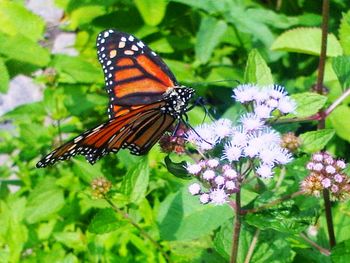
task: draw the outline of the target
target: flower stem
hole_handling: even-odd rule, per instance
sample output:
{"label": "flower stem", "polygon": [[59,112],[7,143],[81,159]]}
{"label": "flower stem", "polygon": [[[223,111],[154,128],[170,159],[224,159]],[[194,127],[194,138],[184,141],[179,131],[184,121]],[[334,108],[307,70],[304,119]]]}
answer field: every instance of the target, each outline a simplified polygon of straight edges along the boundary
{"label": "flower stem", "polygon": [[171,262],[170,258],[169,257],[157,241],[155,240],[145,231],[135,222],[130,218],[128,214],[122,211],[116,206],[114,204],[108,197],[104,196],[104,198],[109,204],[113,209],[114,211],[125,219],[132,225],[137,229],[138,229],[141,234],[142,235],[150,241],[158,251],[160,251],[163,256],[166,260],[167,262]]}
{"label": "flower stem", "polygon": [[247,254],[245,258],[244,263],[249,263],[251,259],[255,248],[258,240],[258,238],[260,234],[260,229],[257,229],[255,232],[254,236],[248,250]]}
{"label": "flower stem", "polygon": [[304,233],[300,233],[300,237],[303,239],[316,249],[321,253],[327,256],[331,256],[329,255],[331,254],[329,250],[324,248],[320,246],[316,243],[308,238]]}
{"label": "flower stem", "polygon": [[[322,94],[323,87],[324,71],[326,58],[327,46],[328,23],[329,19],[329,0],[323,0],[322,13],[322,29],[321,48],[320,59],[318,69],[318,75],[317,80],[316,89],[319,94]],[[323,192],[323,197],[324,201],[326,218],[327,222],[327,226],[329,238],[329,243],[331,248],[335,246],[335,239],[333,222],[332,217],[331,205],[329,191],[325,189]],[[325,128],[325,120],[323,117],[318,123],[317,127],[319,131],[320,130]],[[319,114],[324,115],[324,111],[322,109]]]}
{"label": "flower stem", "polygon": [[350,95],[350,88],[348,88],[343,94],[328,107],[324,112],[325,117],[329,115],[338,105]]}
{"label": "flower stem", "polygon": [[325,208],[325,212],[327,224],[328,233],[329,237],[329,242],[330,248],[333,248],[336,244],[335,236],[334,232],[334,228],[333,224],[331,206],[329,190],[328,189],[324,189],[323,191],[323,195]]}
{"label": "flower stem", "polygon": [[234,226],[233,237],[231,253],[231,258],[230,263],[235,263],[237,262],[238,252],[239,240],[241,228],[241,190],[239,189],[240,190],[236,193],[235,212]]}

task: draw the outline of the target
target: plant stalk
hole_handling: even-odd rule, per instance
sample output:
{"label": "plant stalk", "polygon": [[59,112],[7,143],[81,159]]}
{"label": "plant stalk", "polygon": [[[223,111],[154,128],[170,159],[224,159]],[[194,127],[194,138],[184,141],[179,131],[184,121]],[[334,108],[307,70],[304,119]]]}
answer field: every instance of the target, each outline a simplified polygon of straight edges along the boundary
{"label": "plant stalk", "polygon": [[[327,53],[327,40],[328,32],[329,10],[329,0],[323,0],[322,11],[322,28],[321,49],[318,70],[317,82],[316,87],[317,93],[322,94],[323,88],[324,73],[326,57]],[[330,197],[329,191],[326,189],[323,190],[323,195],[327,225],[329,240],[329,244],[331,248],[335,246],[336,242],[334,232],[334,227],[332,219],[332,215]],[[318,130],[325,129],[325,119],[323,118],[319,120],[317,126]],[[324,111],[322,109],[319,114],[324,117]]]}
{"label": "plant stalk", "polygon": [[241,191],[239,188],[239,190],[236,194],[236,200],[234,209],[235,213],[234,226],[233,237],[231,253],[231,258],[230,263],[236,263],[237,261],[238,254],[239,240],[241,228]]}

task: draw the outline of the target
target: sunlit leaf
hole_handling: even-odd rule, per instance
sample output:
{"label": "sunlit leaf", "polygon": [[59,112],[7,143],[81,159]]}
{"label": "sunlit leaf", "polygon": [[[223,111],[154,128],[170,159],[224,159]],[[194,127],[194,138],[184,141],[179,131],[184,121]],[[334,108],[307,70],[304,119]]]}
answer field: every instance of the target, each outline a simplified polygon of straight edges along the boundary
{"label": "sunlit leaf", "polygon": [[146,24],[150,25],[151,26],[155,26],[159,24],[162,20],[165,14],[166,8],[168,1],[164,0],[134,0],[135,3],[137,8]]}
{"label": "sunlit leaf", "polygon": [[260,85],[264,85],[273,84],[273,80],[270,68],[269,68],[264,60],[256,49],[253,49],[249,54],[247,63],[244,76],[244,82],[247,83],[255,83]]}
{"label": "sunlit leaf", "polygon": [[10,59],[13,59],[24,62],[39,66],[43,66],[47,65],[50,59],[49,53],[46,49],[41,47],[41,46],[30,39],[24,36],[19,35],[11,36],[7,36],[0,33],[0,53]]}
{"label": "sunlit leaf", "polygon": [[350,118],[347,116],[350,116],[350,108],[346,105],[340,105],[328,116],[327,121],[333,126],[331,127],[335,129],[337,135],[343,139],[349,142],[350,142]]}
{"label": "sunlit leaf", "polygon": [[121,221],[118,217],[115,211],[111,208],[107,208],[99,211],[94,217],[90,223],[88,229],[89,232],[97,234],[101,234],[110,232],[115,230],[125,225],[125,221]]}
{"label": "sunlit leaf", "polygon": [[317,113],[325,104],[327,100],[327,97],[314,93],[307,92],[303,93],[293,94],[291,97],[296,101],[297,105],[296,114],[294,115],[301,118],[304,117],[308,117],[313,115]]}
{"label": "sunlit leaf", "polygon": [[307,132],[300,135],[300,137],[302,141],[301,150],[307,153],[313,153],[322,150],[332,138],[334,136],[335,132],[334,130],[330,129],[321,129],[323,130],[313,131]]}
{"label": "sunlit leaf", "polygon": [[4,93],[8,90],[9,80],[9,74],[5,64],[3,60],[0,56],[0,73],[1,71],[0,78],[0,93]]}
{"label": "sunlit leaf", "polygon": [[130,202],[137,203],[141,201],[145,196],[149,181],[149,168],[148,163],[146,158],[142,159],[141,159],[139,163],[135,167],[131,168],[128,172],[123,178],[122,185],[121,183],[120,191],[125,195],[129,197]]}
{"label": "sunlit leaf", "polygon": [[220,39],[226,31],[227,25],[223,20],[218,20],[212,17],[204,17],[201,22],[199,30],[197,34],[195,49],[196,58],[202,63],[207,63],[210,58],[215,47],[220,43]]}
{"label": "sunlit leaf", "polygon": [[343,87],[344,88],[350,88],[350,56],[341,56],[333,58],[332,63],[333,68],[339,80],[339,81]]}
{"label": "sunlit leaf", "polygon": [[[313,55],[320,55],[321,45],[321,28],[296,28],[285,32],[276,39],[271,48],[273,50],[285,51],[290,52],[294,52]],[[328,34],[327,49],[327,56],[332,57],[343,55],[343,51],[340,44],[336,38],[333,34]]]}
{"label": "sunlit leaf", "polygon": [[228,206],[224,206],[204,205],[200,203],[198,197],[192,196],[188,193],[188,189],[186,187],[175,194],[169,195],[161,205],[160,208],[157,220],[159,224],[161,238],[167,240],[186,240],[195,239],[207,235],[217,228],[224,222],[232,216],[232,209]]}

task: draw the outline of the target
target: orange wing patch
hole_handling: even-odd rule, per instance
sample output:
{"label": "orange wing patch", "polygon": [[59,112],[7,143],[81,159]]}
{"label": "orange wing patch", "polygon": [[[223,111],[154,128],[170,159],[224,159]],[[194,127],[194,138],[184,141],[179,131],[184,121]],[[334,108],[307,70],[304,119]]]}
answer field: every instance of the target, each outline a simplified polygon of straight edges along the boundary
{"label": "orange wing patch", "polygon": [[117,85],[114,88],[114,92],[116,96],[116,97],[121,98],[128,95],[132,95],[136,93],[159,93],[161,94],[167,91],[168,86],[163,85],[160,83],[154,80],[147,78],[143,78],[143,79],[132,81],[134,82],[129,82]]}
{"label": "orange wing patch", "polygon": [[141,55],[137,57],[137,60],[138,64],[150,74],[161,81],[165,86],[169,87],[173,87],[174,85],[173,81],[170,78],[161,68],[145,55]]}
{"label": "orange wing patch", "polygon": [[118,82],[118,81],[122,81],[131,78],[143,76],[143,74],[139,69],[135,68],[128,68],[126,69],[122,69],[116,72],[114,76],[114,80]]}
{"label": "orange wing patch", "polygon": [[122,66],[133,66],[134,64],[133,60],[129,58],[121,58],[118,60],[117,61],[116,65],[121,67]]}

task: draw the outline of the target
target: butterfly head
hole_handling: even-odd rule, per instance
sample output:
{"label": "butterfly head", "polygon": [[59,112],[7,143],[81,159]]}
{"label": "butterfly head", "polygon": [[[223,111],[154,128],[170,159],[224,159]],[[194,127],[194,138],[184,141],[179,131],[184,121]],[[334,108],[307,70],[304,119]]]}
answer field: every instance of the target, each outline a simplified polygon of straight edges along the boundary
{"label": "butterfly head", "polygon": [[166,93],[164,94],[164,98],[166,102],[166,104],[161,110],[174,117],[178,119],[186,112],[187,106],[188,104],[195,92],[194,89],[188,87],[182,86],[175,86],[177,87],[172,87],[168,89]]}

